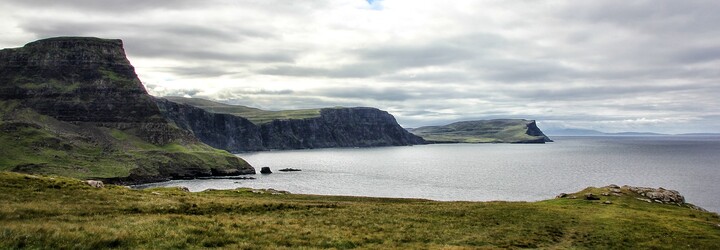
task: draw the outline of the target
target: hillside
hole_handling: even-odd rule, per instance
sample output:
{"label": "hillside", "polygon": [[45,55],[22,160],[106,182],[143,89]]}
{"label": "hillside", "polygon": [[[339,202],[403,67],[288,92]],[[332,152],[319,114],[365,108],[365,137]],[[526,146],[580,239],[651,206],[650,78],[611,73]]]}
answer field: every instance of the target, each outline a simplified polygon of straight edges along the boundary
{"label": "hillside", "polygon": [[[422,144],[426,143],[423,139],[408,132],[402,128],[390,113],[374,108],[363,107],[347,108],[326,108],[315,110],[267,111],[241,106],[229,105],[201,99],[157,98],[156,101],[163,115],[179,127],[190,131],[202,141],[212,146],[233,152],[278,149],[297,149],[343,147],[400,146]],[[243,114],[251,114],[251,118],[244,117]],[[211,112],[215,110],[222,113]]]}
{"label": "hillside", "polygon": [[552,141],[539,129],[534,120],[512,119],[498,119],[494,120],[463,121],[441,126],[430,126],[411,129],[410,132],[421,137],[429,142],[442,143],[543,143]]}
{"label": "hillside", "polygon": [[77,37],[60,37],[36,41],[19,48],[0,50],[0,169],[29,173],[56,174],[81,178],[99,178],[122,182],[142,182],[213,175],[234,175],[246,173],[254,173],[254,169],[244,161],[224,151],[214,149],[202,143],[190,133],[167,122],[161,114],[152,97],[148,95],[127,58],[120,40]]}
{"label": "hillside", "polygon": [[[501,248],[584,249],[720,249],[720,217],[716,214],[692,209],[690,205],[664,204],[640,200],[645,198],[624,187],[615,195],[599,196],[598,200],[559,198],[536,202],[439,202],[426,200],[306,195],[288,194],[271,190],[218,190],[190,193],[177,188],[134,190],[119,186],[91,187],[77,180],[60,177],[42,177],[0,172],[0,244],[1,249],[99,249],[110,248],[133,249],[190,249],[219,247],[229,249],[307,249],[324,248],[347,249],[497,249]],[[583,197],[585,193],[613,192],[611,187],[586,189],[566,197]]]}

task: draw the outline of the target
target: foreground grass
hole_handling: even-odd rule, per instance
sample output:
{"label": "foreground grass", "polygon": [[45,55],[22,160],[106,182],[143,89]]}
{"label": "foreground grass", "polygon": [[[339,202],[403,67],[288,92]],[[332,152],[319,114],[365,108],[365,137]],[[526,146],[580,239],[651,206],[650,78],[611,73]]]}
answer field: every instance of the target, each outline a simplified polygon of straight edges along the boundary
{"label": "foreground grass", "polygon": [[[356,248],[363,249],[396,248],[400,249],[531,248],[597,248],[720,249],[720,218],[715,214],[669,205],[647,203],[631,197],[603,197],[602,201],[556,199],[539,202],[441,202],[420,200],[257,193],[247,189],[190,193],[173,188],[137,190],[114,186],[97,189],[85,185],[78,180],[60,177],[40,177],[4,172],[0,174],[0,248],[92,249],[97,248],[196,248],[219,247],[235,249],[334,248],[341,249]],[[608,198],[614,202],[610,205],[600,204]]]}

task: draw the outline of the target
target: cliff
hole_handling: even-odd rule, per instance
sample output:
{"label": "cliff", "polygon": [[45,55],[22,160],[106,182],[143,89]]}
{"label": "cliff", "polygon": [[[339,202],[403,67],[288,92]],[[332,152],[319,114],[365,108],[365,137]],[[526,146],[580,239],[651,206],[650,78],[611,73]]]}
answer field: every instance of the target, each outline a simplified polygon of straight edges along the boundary
{"label": "cliff", "polygon": [[[398,125],[394,117],[385,111],[373,108],[328,108],[315,110],[265,111],[247,107],[223,104],[196,98],[176,98],[158,98],[157,103],[165,117],[173,122],[179,127],[189,130],[202,141],[210,145],[235,152],[277,149],[295,149],[343,147],[400,146],[426,143],[419,137],[411,134]],[[240,116],[248,115],[252,120]]]}
{"label": "cliff", "polygon": [[189,132],[176,127],[165,120],[153,98],[148,95],[127,58],[120,40],[77,37],[59,37],[30,42],[25,47],[0,50],[0,149],[0,170],[9,170],[32,173],[59,174],[82,178],[106,178],[118,181],[139,182],[191,177],[196,176],[254,173],[254,169],[242,160],[226,152],[216,150],[202,143]]}
{"label": "cliff", "polygon": [[421,137],[430,142],[439,143],[539,143],[552,142],[537,126],[535,121],[531,120],[517,119],[496,119],[494,120],[462,121],[442,126],[430,126],[411,129],[410,132]]}

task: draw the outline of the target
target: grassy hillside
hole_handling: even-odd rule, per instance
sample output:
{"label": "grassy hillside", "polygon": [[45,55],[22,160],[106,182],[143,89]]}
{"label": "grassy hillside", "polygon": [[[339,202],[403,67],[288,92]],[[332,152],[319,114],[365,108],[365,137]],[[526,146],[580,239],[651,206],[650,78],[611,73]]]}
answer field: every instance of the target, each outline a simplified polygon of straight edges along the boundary
{"label": "grassy hillside", "polygon": [[[0,101],[0,170],[42,174],[54,174],[79,178],[109,178],[128,177],[131,173],[141,177],[161,177],[190,175],[200,172],[212,172],[211,168],[218,169],[235,169],[243,166],[250,168],[249,164],[225,151],[212,148],[189,137],[184,140],[179,139],[167,144],[159,145],[152,144],[136,136],[140,132],[133,128],[123,130],[114,128],[101,127],[82,123],[70,123],[57,120],[51,117],[39,114],[31,109],[20,107],[17,101]],[[157,131],[159,137],[162,132],[169,133],[173,131]]]}
{"label": "grassy hillside", "polygon": [[[276,194],[245,189],[188,193],[175,188],[136,190],[113,186],[98,189],[88,186],[77,180],[61,177],[42,177],[0,172],[0,240],[0,248],[90,249],[105,248],[138,249],[220,247],[230,249],[311,249],[315,248],[400,249],[540,248],[561,249],[720,249],[720,219],[717,214],[694,210],[684,207],[639,201],[631,195],[602,197],[599,201],[576,199],[555,199],[538,202],[441,202],[423,200]],[[589,189],[578,193],[591,192],[602,192],[597,189]],[[610,199],[613,204],[602,204]]]}
{"label": "grassy hillside", "polygon": [[545,137],[541,132],[534,134],[535,130],[539,131],[535,125],[534,121],[518,119],[499,119],[495,120],[490,120],[468,121],[458,122],[442,126],[430,126],[417,128],[410,130],[410,132],[421,137],[427,141],[436,142],[475,143],[506,143],[529,142],[542,142]]}
{"label": "grassy hillside", "polygon": [[230,105],[216,102],[199,98],[169,97],[162,97],[174,102],[186,104],[204,109],[211,112],[236,115],[247,119],[257,125],[269,122],[273,120],[301,119],[317,117],[320,116],[320,109],[285,110],[281,111],[269,111],[238,105]]}

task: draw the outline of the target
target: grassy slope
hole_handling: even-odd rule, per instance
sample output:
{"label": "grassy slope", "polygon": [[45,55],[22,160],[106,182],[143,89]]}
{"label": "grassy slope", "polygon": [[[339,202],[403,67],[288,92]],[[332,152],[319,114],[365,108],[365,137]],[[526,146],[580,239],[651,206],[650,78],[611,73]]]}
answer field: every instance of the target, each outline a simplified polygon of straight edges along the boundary
{"label": "grassy slope", "polygon": [[0,244],[0,248],[17,248],[22,247],[55,249],[60,248],[84,249],[115,247],[128,249],[143,248],[179,248],[222,247],[231,249],[338,248],[376,249],[381,248],[415,249],[442,248],[458,249],[471,248],[607,248],[706,249],[720,249],[720,219],[717,214],[697,211],[682,207],[643,202],[631,197],[601,197],[615,202],[607,206],[598,201],[556,199],[538,202],[439,202],[423,200],[301,195],[276,195],[265,193],[258,194],[246,189],[189,193],[174,189],[131,190],[123,187],[111,186],[101,189],[90,188],[76,180],[62,177],[47,178],[0,172]]}
{"label": "grassy slope", "polygon": [[211,112],[218,113],[231,114],[245,118],[258,125],[275,120],[302,119],[308,118],[320,117],[320,109],[285,110],[281,111],[269,111],[238,105],[230,105],[216,102],[199,98],[167,97],[163,97],[174,102],[186,104],[204,109]]}
{"label": "grassy slope", "polygon": [[440,142],[480,143],[492,143],[515,142],[532,140],[536,140],[542,137],[533,136],[526,134],[528,121],[522,120],[516,120],[501,120],[479,121],[460,122],[442,126],[434,126],[422,127],[411,130],[413,134],[420,136],[429,141]]}
{"label": "grassy slope", "polygon": [[[176,142],[160,146],[150,144],[135,136],[132,132],[100,127],[76,125],[60,121],[25,108],[17,108],[17,103],[10,101],[0,101],[0,170],[9,170],[42,174],[55,174],[80,178],[102,178],[127,177],[133,169],[142,168],[144,173],[151,174],[157,171],[156,166],[179,160],[190,162],[199,162],[206,167],[229,167],[238,162],[228,162],[228,159],[236,157],[224,151],[215,149],[203,144],[195,143]],[[245,162],[238,159],[241,164]]]}

